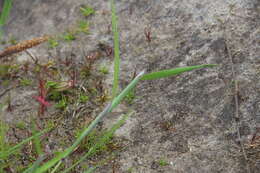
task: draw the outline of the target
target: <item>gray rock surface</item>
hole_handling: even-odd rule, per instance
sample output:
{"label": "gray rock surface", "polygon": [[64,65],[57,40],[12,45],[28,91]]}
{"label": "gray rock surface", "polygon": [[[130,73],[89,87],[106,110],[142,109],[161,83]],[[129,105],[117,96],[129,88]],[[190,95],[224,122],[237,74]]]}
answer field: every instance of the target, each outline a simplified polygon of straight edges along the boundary
{"label": "gray rock surface", "polygon": [[[228,55],[227,46],[231,49],[233,64],[239,85],[239,122],[242,141],[245,145],[246,151],[253,135],[260,126],[260,49],[259,45],[260,35],[260,2],[256,0],[233,0],[229,1],[221,0],[216,1],[200,0],[119,0],[116,4],[119,19],[120,45],[122,62],[121,71],[121,88],[129,81],[135,68],[139,71],[146,69],[152,71],[177,67],[207,63],[220,65],[216,68],[199,70],[183,74],[179,76],[153,81],[145,81],[138,86],[137,97],[133,106],[135,113],[119,131],[116,135],[123,136],[131,141],[129,147],[121,153],[118,159],[119,165],[118,172],[155,173],[161,172],[170,173],[210,173],[224,172],[233,173],[246,173],[246,162],[241,151],[236,129],[234,116],[235,112],[234,87],[231,68],[232,64]],[[80,60],[83,50],[87,52],[92,50],[99,41],[105,41],[112,46],[113,38],[110,29],[110,5],[108,0],[98,1],[84,0],[75,0],[71,1],[63,0],[14,0],[14,6],[11,12],[10,20],[4,28],[7,35],[11,35],[20,40],[28,39],[45,34],[58,34],[76,23],[80,15],[78,11],[79,7],[84,4],[92,6],[96,11],[95,15],[90,17],[90,35],[81,37],[67,46],[59,46],[57,51],[47,50],[45,45],[31,49],[41,58],[48,58],[49,54],[56,55],[58,51],[63,56],[72,51],[76,54],[75,61]],[[260,165],[259,147],[254,150],[255,155],[248,155],[248,163],[252,172],[258,172]],[[112,168],[102,167],[97,172],[112,172]],[[144,32],[151,32],[151,42],[147,41]],[[111,87],[112,76],[107,79],[107,87]],[[13,113],[9,118],[16,119],[19,113]],[[167,165],[163,166],[159,160],[167,161]],[[29,94],[33,91],[23,91]],[[122,109],[127,109],[125,105]]]}

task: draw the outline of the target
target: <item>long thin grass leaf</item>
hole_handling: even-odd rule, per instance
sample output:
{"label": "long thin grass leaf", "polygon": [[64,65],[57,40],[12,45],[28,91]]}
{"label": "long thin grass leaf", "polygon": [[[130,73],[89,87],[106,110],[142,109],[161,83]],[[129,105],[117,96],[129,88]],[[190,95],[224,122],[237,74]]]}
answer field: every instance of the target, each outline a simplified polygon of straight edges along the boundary
{"label": "long thin grass leaf", "polygon": [[[41,147],[41,143],[40,136],[38,136],[34,138],[33,141],[36,151],[36,152],[38,155],[39,156],[43,154],[42,148]],[[38,130],[37,132],[35,121],[31,122],[33,123],[32,126],[32,131],[33,135],[37,134]]]}
{"label": "long thin grass leaf", "polygon": [[78,145],[94,128],[97,124],[97,123],[101,121],[103,117],[113,110],[131,90],[137,83],[140,79],[141,77],[144,73],[144,71],[135,77],[135,78],[118,96],[114,99],[113,100],[111,104],[107,105],[105,109],[98,115],[94,121],[92,121],[90,125],[85,129],[84,130],[72,145],[63,152],[58,154],[58,155],[51,160],[47,162],[38,169],[37,168],[37,173],[41,173],[46,171],[57,163],[57,162],[66,157],[75,150],[75,149]]}
{"label": "long thin grass leaf", "polygon": [[44,129],[44,130],[38,133],[37,133],[34,135],[26,139],[25,139],[16,145],[12,147],[8,150],[6,151],[0,152],[0,158],[8,157],[8,156],[12,154],[20,148],[21,146],[37,137],[41,136],[42,135],[51,129]]}
{"label": "long thin grass leaf", "polygon": [[83,161],[92,155],[96,153],[98,149],[105,145],[113,135],[117,129],[118,129],[124,124],[126,120],[132,113],[128,113],[130,114],[125,114],[117,123],[113,125],[109,131],[105,133],[99,141],[94,146],[90,148],[88,152],[69,168],[64,171],[63,173],[67,173],[68,172]]}
{"label": "long thin grass leaf", "polygon": [[0,20],[0,26],[4,25],[5,24],[10,12],[12,5],[12,0],[5,0],[4,3],[4,4],[1,15]]}
{"label": "long thin grass leaf", "polygon": [[74,151],[79,144],[94,128],[101,119],[115,108],[130,91],[135,87],[139,80],[157,79],[162,77],[166,77],[182,73],[186,71],[190,71],[195,69],[207,67],[212,67],[217,65],[200,65],[198,66],[184,67],[175,69],[167,70],[166,70],[159,72],[152,73],[145,75],[143,71],[136,76],[130,83],[118,96],[113,99],[112,103],[107,106],[104,110],[104,111],[100,113],[94,121],[85,129],[84,130],[76,140],[71,147],[68,148],[63,152],[59,154],[51,160],[46,163],[43,165],[38,169],[37,168],[37,173],[41,173],[46,171],[53,166],[59,161],[67,156]]}
{"label": "long thin grass leaf", "polygon": [[114,40],[114,76],[113,85],[112,94],[113,98],[117,95],[119,82],[120,64],[120,58],[119,41],[119,35],[117,18],[116,13],[115,4],[114,0],[110,0],[111,9],[112,17],[112,28]]}
{"label": "long thin grass leaf", "polygon": [[198,65],[194,66],[182,67],[172,69],[157,71],[159,72],[153,72],[148,74],[142,75],[144,76],[140,79],[143,80],[152,80],[162,78],[169,77],[175,75],[181,74],[181,73],[193,70],[202,68],[211,67],[218,66],[214,64],[205,64],[203,65]]}
{"label": "long thin grass leaf", "polygon": [[63,161],[59,161],[58,163],[51,172],[51,173],[55,173],[56,171],[60,166],[62,162]]}
{"label": "long thin grass leaf", "polygon": [[12,0],[5,0],[4,3],[4,5],[1,13],[0,20],[0,39],[2,36],[3,31],[2,30],[2,26],[5,24],[10,12],[12,5]]}
{"label": "long thin grass leaf", "polygon": [[128,83],[128,86],[114,99],[113,99],[111,107],[111,109],[114,109],[122,100],[136,85],[140,79],[142,79],[143,74],[144,76],[145,71],[143,71],[139,73],[134,79],[134,80],[131,81],[129,85]]}
{"label": "long thin grass leaf", "polygon": [[66,157],[71,153],[74,151],[74,150],[79,144],[94,128],[97,124],[109,111],[111,107],[110,103],[97,117],[89,126],[85,129],[84,130],[72,145],[63,152],[60,153],[51,160],[47,162],[38,169],[37,168],[37,173],[45,172],[46,171],[57,163],[57,162]]}

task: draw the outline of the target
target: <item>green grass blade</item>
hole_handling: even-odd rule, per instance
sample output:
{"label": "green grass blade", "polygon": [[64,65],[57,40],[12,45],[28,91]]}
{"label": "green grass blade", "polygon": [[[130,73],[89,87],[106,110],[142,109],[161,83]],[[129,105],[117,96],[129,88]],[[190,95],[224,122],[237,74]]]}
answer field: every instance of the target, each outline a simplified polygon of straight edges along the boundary
{"label": "green grass blade", "polygon": [[41,136],[42,135],[51,129],[46,129],[42,131],[38,133],[37,133],[34,135],[22,141],[8,150],[6,151],[0,152],[0,159],[6,157],[7,157],[12,154],[21,147],[21,146],[37,137]]}
{"label": "green grass blade", "polygon": [[51,160],[47,162],[39,168],[37,169],[37,173],[41,173],[46,171],[53,166],[62,159],[66,157],[71,153],[74,151],[74,150],[79,144],[94,128],[97,124],[109,111],[111,107],[111,105],[108,105],[97,117],[89,126],[85,129],[84,130],[72,145],[63,152],[60,153]]}
{"label": "green grass blade", "polygon": [[117,95],[119,82],[120,63],[120,58],[119,41],[119,35],[117,18],[116,13],[115,4],[114,0],[110,0],[111,9],[112,17],[112,28],[114,40],[114,76],[113,85],[112,94],[113,98]]}
{"label": "green grass blade", "polygon": [[[39,156],[43,154],[42,148],[41,147],[41,143],[40,136],[36,136],[33,140],[33,143],[35,147],[36,151],[36,152],[38,155]],[[34,120],[32,123],[32,134],[34,135],[38,133],[36,132],[38,132],[36,128],[36,124]]]}
{"label": "green grass blade", "polygon": [[113,125],[109,131],[105,133],[99,141],[92,147],[89,150],[82,158],[75,163],[69,168],[64,171],[63,173],[67,173],[68,172],[83,161],[89,157],[95,154],[98,150],[100,148],[106,144],[114,134],[116,130],[120,128],[125,122],[127,119],[132,113],[127,113],[129,114],[125,114],[118,122]]}
{"label": "green grass blade", "polygon": [[181,67],[173,69],[164,70],[143,75],[144,76],[140,79],[142,80],[152,80],[162,78],[169,77],[175,75],[181,74],[181,73],[193,70],[202,68],[211,67],[218,66],[214,64],[206,64],[204,65],[200,65],[184,67]]}
{"label": "green grass blade", "polygon": [[41,173],[46,171],[57,163],[57,162],[66,157],[71,153],[74,151],[74,150],[78,145],[94,128],[97,124],[97,123],[101,121],[101,120],[105,115],[113,110],[131,90],[137,83],[140,79],[141,77],[144,73],[144,71],[137,75],[136,78],[117,96],[114,100],[113,98],[112,104],[107,105],[105,109],[100,113],[94,121],[85,129],[84,130],[76,140],[71,147],[67,148],[64,152],[60,153],[55,157],[51,160],[47,162],[38,169],[37,168],[37,173]]}
{"label": "green grass blade", "polygon": [[122,100],[128,93],[129,95],[129,91],[130,93],[131,91],[136,85],[140,79],[142,79],[143,74],[144,76],[144,71],[143,71],[139,73],[123,91],[113,100],[111,105],[111,109],[114,109]]}
{"label": "green grass blade", "polygon": [[135,87],[139,80],[143,79],[141,80],[157,79],[162,77],[166,77],[179,74],[184,72],[189,71],[200,68],[210,67],[217,66],[215,65],[199,65],[197,66],[185,67],[168,70],[164,70],[159,72],[144,74],[144,70],[136,76],[133,81],[131,81],[129,85],[115,98],[113,99],[112,103],[107,106],[104,110],[104,111],[100,113],[97,117],[81,134],[76,140],[71,147],[68,148],[63,152],[59,154],[51,160],[49,161],[43,165],[38,169],[37,168],[37,173],[41,173],[46,171],[53,166],[59,161],[67,156],[74,151],[74,150],[79,144],[93,129],[102,118],[114,109],[131,90]]}
{"label": "green grass blade", "polygon": [[4,122],[0,120],[0,152],[1,154],[3,150],[4,151],[9,147],[7,143],[6,142],[6,135],[8,128],[8,127]]}
{"label": "green grass blade", "polygon": [[5,0],[4,3],[4,4],[1,15],[0,20],[0,26],[4,25],[5,24],[10,12],[12,5],[12,0]]}
{"label": "green grass blade", "polygon": [[5,0],[4,3],[4,4],[0,18],[0,39],[2,36],[2,26],[5,24],[10,12],[12,5],[12,0]]}
{"label": "green grass blade", "polygon": [[60,166],[62,162],[63,161],[59,161],[58,163],[51,172],[51,173],[55,173]]}

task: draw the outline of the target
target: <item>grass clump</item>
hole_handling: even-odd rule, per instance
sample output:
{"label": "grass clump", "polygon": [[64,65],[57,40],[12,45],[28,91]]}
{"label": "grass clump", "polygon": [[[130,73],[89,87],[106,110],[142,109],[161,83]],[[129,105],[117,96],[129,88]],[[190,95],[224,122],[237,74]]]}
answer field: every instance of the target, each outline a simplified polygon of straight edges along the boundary
{"label": "grass clump", "polygon": [[87,103],[85,102],[89,101],[89,96],[88,96],[84,94],[80,94],[79,98],[79,102],[82,103]]}
{"label": "grass clump", "polygon": [[80,11],[83,16],[87,17],[95,13],[95,11],[92,7],[88,6],[84,6],[80,8]]}
{"label": "grass clump", "polygon": [[68,103],[68,101],[66,97],[65,96],[61,96],[63,97],[58,101],[59,102],[55,104],[55,108],[63,110],[67,107]]}
{"label": "grass clump", "polygon": [[62,36],[65,41],[71,41],[76,40],[76,37],[74,32],[67,32]]}
{"label": "grass clump", "polygon": [[58,46],[59,44],[57,40],[58,39],[52,38],[51,37],[48,41],[49,48],[54,48]]}
{"label": "grass clump", "polygon": [[158,162],[159,166],[166,166],[170,164],[166,161],[166,160],[161,158]]}
{"label": "grass clump", "polygon": [[80,32],[84,32],[82,33],[88,34],[89,32],[89,22],[82,20],[78,22],[78,27],[77,31]]}
{"label": "grass clump", "polygon": [[99,68],[99,72],[105,75],[109,73],[109,70],[107,66],[104,65]]}

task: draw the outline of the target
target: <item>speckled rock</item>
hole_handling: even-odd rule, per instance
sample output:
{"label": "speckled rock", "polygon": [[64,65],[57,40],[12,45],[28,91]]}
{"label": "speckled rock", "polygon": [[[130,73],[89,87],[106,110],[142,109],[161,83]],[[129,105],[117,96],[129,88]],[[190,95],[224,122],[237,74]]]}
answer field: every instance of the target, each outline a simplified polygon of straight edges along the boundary
{"label": "speckled rock", "polygon": [[[200,0],[121,0],[116,2],[117,13],[119,17],[120,45],[122,62],[121,69],[121,88],[130,80],[135,68],[138,72],[142,70],[153,71],[190,65],[209,63],[220,64],[215,68],[198,70],[175,77],[153,81],[145,81],[138,85],[136,102],[131,106],[136,112],[116,134],[130,140],[130,146],[121,153],[118,159],[119,165],[117,172],[152,173],[162,172],[167,173],[204,173],[208,172],[215,173],[219,172],[240,173],[246,172],[246,162],[241,151],[239,142],[243,142],[247,151],[247,146],[260,124],[260,50],[259,46],[260,32],[260,4],[258,0],[234,0],[230,1],[220,0],[216,1]],[[87,4],[95,8],[96,12],[90,19],[90,35],[81,37],[67,47],[59,46],[55,51],[46,49],[46,44],[32,49],[42,58],[46,58],[50,55],[67,55],[72,51],[75,55],[75,61],[80,60],[84,52],[90,51],[101,41],[106,41],[111,47],[113,43],[111,28],[109,1],[76,0],[72,1],[62,0],[28,0],[24,1],[14,0],[14,6],[12,10],[10,19],[4,29],[7,35],[11,35],[20,40],[26,39],[47,34],[58,34],[75,24],[80,15],[78,9],[83,4]],[[238,140],[234,116],[235,111],[234,94],[234,88],[231,68],[232,64],[227,51],[227,45],[230,49],[233,59],[233,63],[239,86],[239,122],[242,141]],[[259,147],[253,151],[259,155],[248,155],[248,163],[252,172],[258,172],[260,165]],[[97,172],[112,172],[112,168],[101,167]],[[111,87],[112,75],[107,78],[107,87]],[[125,105],[119,112],[127,110],[129,106]],[[164,165],[159,163],[162,159],[169,164]],[[112,122],[109,116],[103,123]],[[151,40],[147,39],[145,32],[150,34]],[[18,113],[9,116],[18,116]]]}

